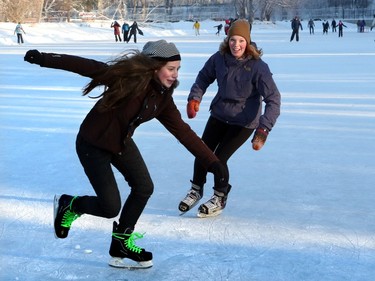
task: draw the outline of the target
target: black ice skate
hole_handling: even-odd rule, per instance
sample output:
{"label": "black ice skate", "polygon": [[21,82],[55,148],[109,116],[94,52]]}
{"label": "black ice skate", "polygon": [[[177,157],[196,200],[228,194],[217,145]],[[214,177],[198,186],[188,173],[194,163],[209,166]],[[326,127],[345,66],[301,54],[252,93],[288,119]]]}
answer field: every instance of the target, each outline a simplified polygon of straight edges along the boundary
{"label": "black ice skate", "polygon": [[55,194],[54,201],[54,220],[55,238],[66,238],[70,229],[71,225],[75,220],[81,216],[81,214],[77,213],[73,210],[72,205],[77,196],[75,197],[68,195],[64,194],[60,196]]}
{"label": "black ice skate", "polygon": [[152,259],[152,253],[145,251],[146,250],[135,245],[135,240],[138,239],[143,238],[142,234],[134,232],[128,228],[123,232],[119,231],[118,226],[116,222],[114,222],[113,227],[112,240],[109,252],[111,258],[108,265],[115,267],[132,269],[137,268],[148,268],[153,266]]}

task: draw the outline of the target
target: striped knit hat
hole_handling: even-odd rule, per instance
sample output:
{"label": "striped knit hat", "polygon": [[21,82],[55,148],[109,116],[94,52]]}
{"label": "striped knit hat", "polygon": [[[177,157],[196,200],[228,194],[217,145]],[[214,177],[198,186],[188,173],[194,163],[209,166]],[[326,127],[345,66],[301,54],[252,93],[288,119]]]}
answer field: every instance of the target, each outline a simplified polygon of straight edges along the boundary
{"label": "striped knit hat", "polygon": [[164,61],[177,61],[181,60],[180,54],[178,50],[174,44],[172,43],[168,43],[164,40],[160,40],[156,41],[150,41],[145,44],[141,53],[154,59]]}

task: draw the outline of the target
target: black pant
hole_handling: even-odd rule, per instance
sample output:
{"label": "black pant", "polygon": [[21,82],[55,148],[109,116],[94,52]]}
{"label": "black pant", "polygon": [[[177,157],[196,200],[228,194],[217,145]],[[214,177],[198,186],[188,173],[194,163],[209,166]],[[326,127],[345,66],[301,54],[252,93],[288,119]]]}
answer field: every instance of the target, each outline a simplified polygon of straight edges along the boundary
{"label": "black pant", "polygon": [[128,42],[128,31],[124,31],[123,36],[123,40],[124,42]]}
{"label": "black pant", "polygon": [[299,30],[297,29],[298,30],[293,29],[291,36],[290,41],[293,41],[295,35],[296,39],[297,43],[299,40]]}
{"label": "black pant", "polygon": [[[228,170],[227,162],[237,149],[243,145],[249,138],[253,132],[253,129],[249,129],[242,127],[234,125],[229,125],[216,119],[211,116],[208,120],[204,131],[202,137],[202,139],[205,143],[215,154],[226,167]],[[194,173],[192,182],[197,185],[203,187],[206,182],[207,170],[202,166],[200,162],[196,159],[194,163]],[[226,190],[220,190],[214,187],[215,190],[226,193]],[[249,150],[251,146],[249,143]]]}
{"label": "black pant", "polygon": [[136,32],[134,33],[135,32],[131,32],[130,31],[129,36],[127,41],[129,42],[132,36],[134,36],[134,43],[137,43],[137,33]]}
{"label": "black pant", "polygon": [[135,225],[153,192],[154,186],[145,163],[136,145],[132,139],[128,139],[126,143],[126,147],[121,154],[114,154],[91,145],[78,135],[76,143],[76,148],[78,156],[86,174],[97,196],[85,196],[79,197],[76,201],[75,210],[80,213],[90,214],[96,216],[110,218],[117,216],[121,209],[121,198],[112,168],[112,164],[124,177],[131,189],[130,193],[124,205],[119,219],[119,223],[121,227],[134,229]]}
{"label": "black pant", "polygon": [[21,33],[17,33],[17,40],[18,44],[24,43],[22,34]]}

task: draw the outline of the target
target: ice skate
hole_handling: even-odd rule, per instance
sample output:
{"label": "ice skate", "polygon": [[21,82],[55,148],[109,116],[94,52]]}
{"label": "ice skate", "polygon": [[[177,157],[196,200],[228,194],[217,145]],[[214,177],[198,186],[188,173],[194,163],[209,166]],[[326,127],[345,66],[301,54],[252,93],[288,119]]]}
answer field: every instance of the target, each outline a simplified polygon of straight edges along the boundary
{"label": "ice skate", "polygon": [[113,227],[112,240],[109,252],[111,256],[109,263],[110,266],[121,268],[133,269],[137,269],[148,268],[153,266],[152,257],[152,253],[146,251],[146,250],[135,245],[135,240],[143,238],[142,234],[134,232],[128,228],[123,231],[119,230],[118,226],[116,222],[114,222]]}
{"label": "ice skate", "polygon": [[201,205],[199,207],[197,216],[201,218],[217,216],[217,215],[221,214],[226,205],[227,197],[228,196],[223,193],[215,191],[213,196],[205,203]]}
{"label": "ice skate", "polygon": [[75,220],[81,216],[81,214],[75,212],[72,206],[74,201],[78,198],[68,195],[64,194],[60,196],[55,194],[54,201],[54,220],[55,238],[66,238],[70,229],[71,225]]}
{"label": "ice skate", "polygon": [[199,187],[199,186],[192,183],[192,187],[191,188],[188,192],[184,199],[179,203],[179,209],[182,213],[183,214],[188,211],[192,209],[193,207],[197,205],[199,201],[202,197],[203,193],[203,188]]}

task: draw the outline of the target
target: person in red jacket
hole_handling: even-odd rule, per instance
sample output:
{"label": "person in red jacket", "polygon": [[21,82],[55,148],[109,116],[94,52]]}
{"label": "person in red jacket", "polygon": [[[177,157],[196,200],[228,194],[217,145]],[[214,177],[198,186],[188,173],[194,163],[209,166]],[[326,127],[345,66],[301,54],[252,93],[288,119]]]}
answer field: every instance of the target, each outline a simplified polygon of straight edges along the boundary
{"label": "person in red jacket", "polygon": [[[144,46],[142,52],[131,50],[113,62],[107,63],[71,55],[46,53],[42,53],[37,50],[29,50],[24,57],[25,61],[45,67],[65,70],[92,78],[82,92],[85,96],[97,87],[104,86],[104,91],[97,102],[82,122],[76,141],[76,150],[81,163],[96,195],[76,196],[66,195],[56,196],[54,201],[55,213],[54,227],[56,238],[66,238],[73,222],[83,214],[87,214],[107,218],[115,218],[120,212],[119,223],[113,222],[112,240],[109,252],[111,258],[109,264],[116,267],[138,267],[143,268],[152,266],[152,253],[135,245],[134,240],[143,236],[134,232],[135,226],[149,199],[153,192],[154,186],[146,164],[132,136],[138,126],[155,118],[210,171],[214,176],[217,188],[226,188],[228,184],[228,174],[225,167],[183,119],[173,100],[172,94],[178,85],[178,72],[180,68],[180,54],[175,45],[164,40],[147,42]],[[116,168],[124,177],[130,187],[130,193],[121,210],[121,196],[111,167]],[[129,266],[129,259],[137,263]]]}
{"label": "person in red jacket", "polygon": [[121,39],[121,29],[120,31],[121,27],[120,25],[116,20],[115,22],[111,24],[111,28],[114,28],[115,41],[121,41],[119,42],[123,41]]}

